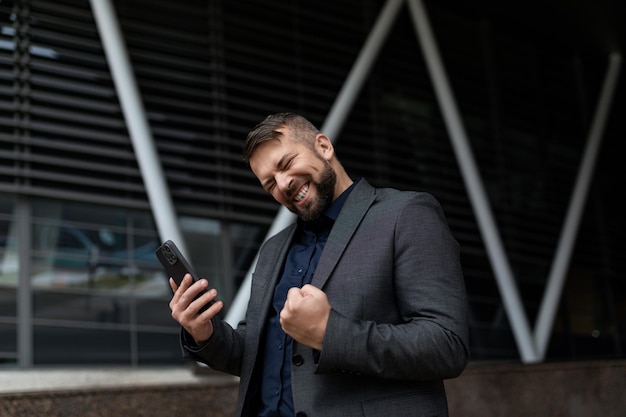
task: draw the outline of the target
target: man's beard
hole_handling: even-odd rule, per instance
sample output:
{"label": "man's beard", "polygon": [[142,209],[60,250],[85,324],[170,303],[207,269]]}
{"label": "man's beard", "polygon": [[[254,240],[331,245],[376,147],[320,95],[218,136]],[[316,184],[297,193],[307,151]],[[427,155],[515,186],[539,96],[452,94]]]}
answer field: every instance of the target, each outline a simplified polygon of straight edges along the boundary
{"label": "man's beard", "polygon": [[306,205],[302,207],[295,207],[294,209],[295,213],[301,217],[305,221],[310,221],[315,220],[321,216],[324,212],[332,203],[334,199],[334,193],[336,182],[336,174],[331,165],[326,161],[326,163],[321,175],[319,182],[315,183],[312,182],[311,186],[315,186],[317,193],[317,198]]}

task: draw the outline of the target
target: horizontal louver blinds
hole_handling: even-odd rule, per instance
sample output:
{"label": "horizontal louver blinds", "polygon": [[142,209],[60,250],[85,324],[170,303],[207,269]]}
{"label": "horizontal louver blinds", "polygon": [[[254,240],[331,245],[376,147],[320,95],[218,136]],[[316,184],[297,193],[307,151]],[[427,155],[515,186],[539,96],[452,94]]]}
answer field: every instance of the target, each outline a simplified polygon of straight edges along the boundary
{"label": "horizontal louver blinds", "polygon": [[[384,3],[379,1],[304,2],[259,0],[221,1],[117,0],[115,6],[163,168],[179,214],[270,224],[279,207],[262,189],[240,157],[245,133],[270,112],[297,110],[321,128]],[[509,260],[532,323],[555,249],[604,72],[604,56],[596,57],[597,68],[589,68],[589,62],[561,47],[551,36],[538,40],[525,25],[489,14],[485,4],[477,15],[453,2],[427,1],[426,6]],[[134,207],[148,208],[146,194],[88,0],[1,0],[0,13],[0,191]],[[352,175],[366,177],[375,185],[429,191],[441,201],[454,234],[461,244],[464,270],[472,305],[472,325],[476,357],[516,357],[516,352],[485,248],[432,86],[407,8],[403,7],[335,143],[339,157]],[[620,153],[614,135],[608,134],[592,189],[593,199],[583,220],[572,267],[617,277],[622,268],[616,248],[625,223],[612,196],[621,185],[620,174],[611,169]]]}
{"label": "horizontal louver blinds", "polygon": [[[272,221],[279,207],[263,190],[241,159],[241,150],[246,133],[267,114],[277,111],[300,111],[320,125],[344,80],[369,28],[362,17],[356,16],[354,4],[319,4],[315,12],[286,2],[251,1],[247,2],[191,2],[180,5],[165,1],[152,2],[147,10],[144,2],[119,2],[118,10],[139,83],[172,194],[181,212],[266,222]],[[339,37],[345,42],[334,42]]]}
{"label": "horizontal louver blinds", "polygon": [[[295,111],[305,115],[321,128],[369,30],[372,21],[363,12],[363,5],[358,2],[318,2],[312,7],[304,7],[294,2],[271,2],[259,0],[242,2],[222,2],[222,14],[220,19],[223,30],[223,61],[226,81],[223,92],[227,111],[227,135],[236,140],[238,151],[248,130],[270,113],[282,111]],[[246,191],[251,197],[261,200],[267,198],[255,179]]]}
{"label": "horizontal louver blinds", "polygon": [[225,67],[221,9],[208,2],[187,2],[153,1],[147,8],[145,2],[135,1],[117,2],[117,9],[152,131],[173,198],[180,213],[213,217],[268,222],[276,213],[277,205],[263,194],[248,168],[241,160],[242,133],[233,135],[228,128],[228,99],[225,95],[225,85],[228,72]]}
{"label": "horizontal louver blinds", "polygon": [[19,75],[16,60],[18,56],[18,23],[15,16],[15,7],[12,1],[2,1],[0,5],[0,132],[0,185],[7,188],[14,182],[14,159],[15,139],[20,128],[19,109],[21,100],[17,97],[20,87]]}
{"label": "horizontal louver blinds", "polygon": [[6,67],[13,75],[14,107],[4,120],[13,122],[12,131],[3,129],[2,141],[13,143],[13,153],[7,156],[11,159],[14,181],[0,183],[1,189],[39,195],[146,207],[143,186],[122,118],[102,50],[87,2],[67,1],[16,1],[10,4],[12,10],[3,12],[3,25],[7,25],[6,16],[7,12],[13,28],[10,39],[16,47],[12,52],[12,68]]}

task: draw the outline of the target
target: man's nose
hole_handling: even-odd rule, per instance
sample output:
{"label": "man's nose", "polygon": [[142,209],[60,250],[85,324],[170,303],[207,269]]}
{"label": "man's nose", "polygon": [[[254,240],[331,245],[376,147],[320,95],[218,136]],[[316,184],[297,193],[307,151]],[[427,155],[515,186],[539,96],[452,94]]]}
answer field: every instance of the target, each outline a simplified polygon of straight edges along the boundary
{"label": "man's nose", "polygon": [[293,178],[289,175],[286,173],[278,173],[275,177],[275,179],[277,186],[281,192],[285,192],[290,189],[293,183]]}

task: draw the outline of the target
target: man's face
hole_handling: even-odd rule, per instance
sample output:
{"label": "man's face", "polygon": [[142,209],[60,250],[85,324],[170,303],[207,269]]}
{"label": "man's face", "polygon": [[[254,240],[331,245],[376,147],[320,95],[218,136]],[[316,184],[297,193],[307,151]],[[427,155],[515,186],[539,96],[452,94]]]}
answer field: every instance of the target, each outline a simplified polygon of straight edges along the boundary
{"label": "man's face", "polygon": [[249,161],[252,170],[259,180],[264,189],[273,196],[275,200],[306,221],[317,219],[330,205],[334,199],[336,180],[336,174],[328,160],[332,152],[325,152],[323,144],[316,144],[315,149],[311,149],[304,144],[290,140],[290,132],[288,128],[277,129],[284,134],[279,140],[272,140],[262,143],[255,151]]}

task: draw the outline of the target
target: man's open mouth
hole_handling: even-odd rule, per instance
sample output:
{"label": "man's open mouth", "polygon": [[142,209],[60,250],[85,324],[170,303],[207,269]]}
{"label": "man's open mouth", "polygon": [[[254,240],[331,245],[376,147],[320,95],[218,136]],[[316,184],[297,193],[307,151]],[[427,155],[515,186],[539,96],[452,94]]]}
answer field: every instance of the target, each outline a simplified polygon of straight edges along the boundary
{"label": "man's open mouth", "polygon": [[296,202],[300,202],[304,197],[308,191],[309,187],[308,183],[307,185],[304,186],[300,191],[294,198],[294,199]]}

